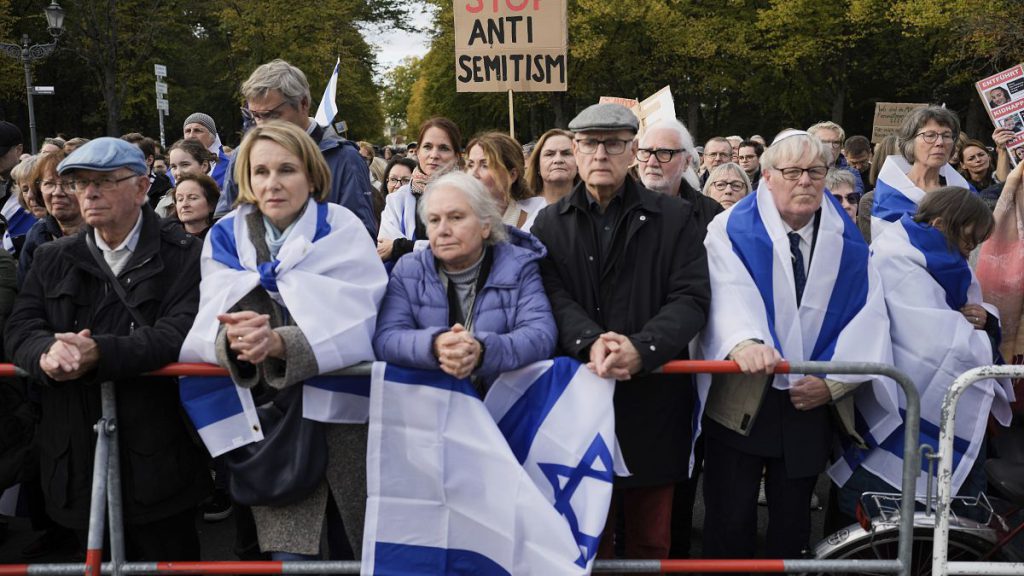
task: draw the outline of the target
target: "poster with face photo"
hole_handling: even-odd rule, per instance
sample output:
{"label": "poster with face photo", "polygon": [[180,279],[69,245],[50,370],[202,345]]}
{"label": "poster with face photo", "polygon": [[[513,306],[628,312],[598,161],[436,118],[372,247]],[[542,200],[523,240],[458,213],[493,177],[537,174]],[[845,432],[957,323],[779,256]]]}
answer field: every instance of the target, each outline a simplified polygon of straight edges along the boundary
{"label": "poster with face photo", "polygon": [[1020,161],[1021,156],[1015,153],[1014,143],[1024,136],[1024,70],[1024,65],[1018,65],[976,82],[976,89],[994,126],[1010,129],[1017,136],[1006,146],[1011,152],[1011,161],[1014,166]]}

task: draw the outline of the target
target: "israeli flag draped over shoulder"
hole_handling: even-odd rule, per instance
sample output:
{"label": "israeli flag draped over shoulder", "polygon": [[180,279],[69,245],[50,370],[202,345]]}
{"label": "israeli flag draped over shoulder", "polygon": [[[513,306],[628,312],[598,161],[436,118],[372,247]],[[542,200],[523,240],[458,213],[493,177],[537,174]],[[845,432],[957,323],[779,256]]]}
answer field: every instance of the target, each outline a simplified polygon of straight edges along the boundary
{"label": "israeli flag draped over shoulder", "polygon": [[[372,342],[378,306],[386,287],[387,275],[371,246],[361,250],[345,249],[357,242],[371,243],[360,220],[343,207],[310,199],[274,261],[258,265],[255,248],[250,241],[246,218],[256,207],[245,203],[216,223],[207,236],[202,254],[199,312],[179,354],[181,361],[217,363],[215,348],[219,325],[217,315],[229,311],[242,297],[261,285],[276,302],[283,306],[307,339],[315,355],[321,375],[361,362],[373,360]],[[238,447],[264,439],[250,390],[236,386],[229,377],[207,378],[181,378],[180,397],[209,452],[214,457]],[[303,382],[303,417],[327,423],[362,423],[368,419],[369,383],[366,377],[319,376]]]}
{"label": "israeli flag draped over shoulder", "polygon": [[[895,366],[907,374],[919,390],[921,401],[921,444],[928,444],[937,450],[942,401],[954,379],[969,369],[993,363],[993,349],[985,331],[975,329],[958,310],[968,303],[982,304],[980,285],[965,259],[957,252],[949,249],[943,234],[930,226],[914,222],[910,215],[904,215],[875,239],[871,246],[885,289],[885,299],[890,315]],[[1011,415],[1009,406],[1014,394],[1007,380],[987,379],[969,387],[961,398],[956,413],[952,488],[955,494],[964,482],[979,453],[990,413],[1003,425],[1009,425]],[[897,488],[902,480],[903,429],[902,425],[872,451],[862,465]],[[926,491],[927,474],[917,478],[917,495],[922,500]],[[928,463],[924,461],[921,468],[927,472]],[[985,305],[991,315],[995,309]],[[901,412],[905,405],[901,394]]]}
{"label": "israeli flag draped over shoulder", "polygon": [[22,207],[18,199],[20,193],[16,186],[12,186],[11,193],[0,211],[7,224],[3,237],[3,246],[5,250],[13,253],[15,248],[13,242],[13,237],[24,236],[35,223],[37,220],[31,213]]}
{"label": "israeli flag draped over shoulder", "polygon": [[482,403],[470,383],[436,371],[416,370],[378,363],[373,371],[367,462],[368,497],[362,557],[362,575],[556,575],[589,573],[610,503],[613,475],[629,475],[620,457],[614,432],[613,381],[597,377],[574,359],[558,358],[533,364],[498,378]]}
{"label": "israeli flag draped over shoulder", "polygon": [[[877,238],[886,227],[899,220],[902,215],[916,213],[917,207],[926,193],[910,180],[907,175],[911,169],[911,165],[900,154],[887,157],[878,175],[874,195],[871,218],[872,241]],[[946,163],[940,170],[940,174],[946,181],[946,185],[974,189],[955,168]]]}
{"label": "israeli flag draped over shoulder", "polygon": [[[827,189],[820,208],[820,222],[801,305],[797,307],[790,243],[770,190],[763,182],[756,194],[749,195],[710,223],[706,240],[713,297],[707,325],[697,341],[699,356],[711,360],[724,360],[736,345],[751,338],[774,346],[785,359],[796,361],[845,361],[891,363],[892,353],[887,333],[889,325],[879,275],[868,260],[868,249],[856,227]],[[901,422],[897,411],[896,384],[887,378],[876,377],[855,390],[856,431],[869,446],[875,438],[886,438]],[[801,378],[803,374],[775,375],[772,386],[784,391]],[[703,410],[712,377],[698,374],[698,389]],[[863,382],[868,376],[860,375],[828,374],[829,379],[850,383]],[[853,470],[832,470],[833,478],[842,486]],[[857,453],[852,451],[837,461],[844,464]]]}

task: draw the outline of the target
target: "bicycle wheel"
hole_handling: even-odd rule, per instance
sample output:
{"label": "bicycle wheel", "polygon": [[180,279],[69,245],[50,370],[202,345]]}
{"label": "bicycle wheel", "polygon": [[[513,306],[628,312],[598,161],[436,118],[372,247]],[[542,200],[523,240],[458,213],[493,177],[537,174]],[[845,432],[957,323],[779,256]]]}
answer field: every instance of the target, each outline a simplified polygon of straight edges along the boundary
{"label": "bicycle wheel", "polygon": [[[899,532],[897,527],[876,529],[874,533],[865,530],[855,524],[828,537],[815,548],[816,559],[897,559]],[[949,532],[948,561],[978,561],[985,557],[995,544],[994,533],[967,531],[953,527]],[[933,528],[925,526],[916,526],[914,530],[910,574],[917,576],[927,576],[931,575]],[[1004,549],[986,560],[997,561],[1017,561],[1009,550]],[[877,573],[860,571],[849,575],[868,575]]]}

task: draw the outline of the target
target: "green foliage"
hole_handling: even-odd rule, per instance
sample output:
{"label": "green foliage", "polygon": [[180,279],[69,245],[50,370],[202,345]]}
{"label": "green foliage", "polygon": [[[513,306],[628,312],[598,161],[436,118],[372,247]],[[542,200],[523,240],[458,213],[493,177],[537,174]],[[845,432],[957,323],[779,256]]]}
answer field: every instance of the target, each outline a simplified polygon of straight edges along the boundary
{"label": "green foliage", "polygon": [[385,120],[393,126],[397,133],[407,133],[406,126],[407,112],[412,94],[413,87],[420,75],[421,58],[407,57],[402,62],[387,73],[385,77],[385,83],[382,93],[382,103],[384,110]]}

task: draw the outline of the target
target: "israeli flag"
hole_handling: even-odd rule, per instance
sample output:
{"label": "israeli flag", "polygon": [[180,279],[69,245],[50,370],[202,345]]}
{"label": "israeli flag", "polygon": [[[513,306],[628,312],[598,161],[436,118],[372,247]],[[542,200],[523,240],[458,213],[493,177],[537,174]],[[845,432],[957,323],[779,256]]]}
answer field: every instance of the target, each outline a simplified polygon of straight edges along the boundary
{"label": "israeli flag", "polygon": [[440,372],[407,369],[378,362],[373,369],[367,461],[368,497],[362,559],[362,575],[427,574],[529,574],[552,575],[589,574],[607,514],[614,475],[628,475],[620,457],[614,433],[613,381],[599,378],[573,359],[559,358],[530,365],[499,377],[482,403],[468,380],[458,380]]}
{"label": "israeli flag", "polygon": [[0,212],[7,222],[7,227],[3,236],[3,247],[9,252],[13,253],[14,249],[13,238],[23,236],[27,233],[37,220],[31,213],[23,208],[18,200],[18,196],[21,192],[12,186],[12,192],[8,197]]}
{"label": "israeli flag", "polygon": [[337,84],[340,61],[340,56],[337,61],[332,74],[326,87],[315,116],[315,120],[321,127],[328,127],[338,112],[336,100]]}

